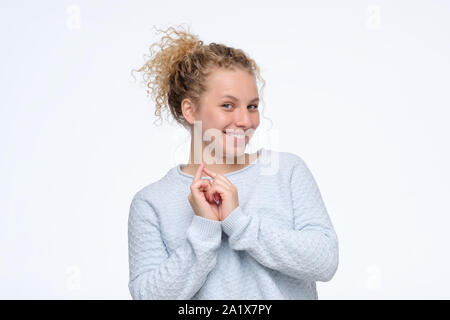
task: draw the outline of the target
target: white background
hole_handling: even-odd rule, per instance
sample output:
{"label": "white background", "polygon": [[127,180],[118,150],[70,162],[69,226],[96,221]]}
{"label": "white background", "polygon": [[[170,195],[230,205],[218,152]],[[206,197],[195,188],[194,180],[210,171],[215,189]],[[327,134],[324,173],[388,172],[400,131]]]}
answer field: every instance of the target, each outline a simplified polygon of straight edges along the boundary
{"label": "white background", "polygon": [[450,120],[449,76],[450,72],[450,3],[443,1],[356,1],[169,1],[167,5],[161,1],[2,1],[0,5],[1,65],[0,92],[0,299],[129,299],[127,225],[130,200],[138,190],[162,177],[173,166],[188,159],[188,147],[176,148],[188,133],[173,124],[155,125],[154,105],[140,81],[132,78],[130,71],[142,64],[149,45],[160,38],[152,26],[162,29],[184,23],[206,43],[218,42],[243,49],[260,65],[266,83],[261,131],[273,124],[271,132],[280,138],[260,140],[265,148],[295,153],[304,159],[316,179],[339,239],[340,261],[338,270],[331,282],[318,282],[319,299],[450,299],[449,215],[450,211],[449,154]]}

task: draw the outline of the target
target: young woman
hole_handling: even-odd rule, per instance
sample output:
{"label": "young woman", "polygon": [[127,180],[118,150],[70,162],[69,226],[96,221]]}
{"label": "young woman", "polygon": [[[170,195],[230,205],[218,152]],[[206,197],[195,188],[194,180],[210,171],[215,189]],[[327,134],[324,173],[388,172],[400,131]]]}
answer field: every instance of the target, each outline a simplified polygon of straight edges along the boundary
{"label": "young woman", "polygon": [[[156,102],[156,115],[160,116],[162,108],[168,107],[172,117],[191,132],[191,151],[188,163],[175,166],[160,179],[139,190],[131,201],[128,224],[129,258],[129,289],[133,299],[318,299],[315,281],[330,281],[338,268],[338,240],[314,178],[302,158],[292,153],[261,148],[254,154],[245,154],[245,148],[260,122],[259,101],[256,78],[261,79],[257,64],[241,50],[215,43],[206,45],[190,32],[169,27],[161,41],[150,48],[152,55],[140,69]],[[154,56],[151,48],[159,44],[160,50]],[[271,171],[264,165],[269,163]]]}

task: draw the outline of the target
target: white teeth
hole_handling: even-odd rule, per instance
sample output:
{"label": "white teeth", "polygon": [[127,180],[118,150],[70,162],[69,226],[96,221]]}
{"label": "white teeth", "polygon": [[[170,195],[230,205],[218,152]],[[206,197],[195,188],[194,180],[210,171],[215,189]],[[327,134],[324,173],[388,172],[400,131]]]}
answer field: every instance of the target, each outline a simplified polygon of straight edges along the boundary
{"label": "white teeth", "polygon": [[238,139],[242,139],[245,138],[245,135],[235,134],[230,133],[226,133],[226,135],[232,136],[238,138]]}

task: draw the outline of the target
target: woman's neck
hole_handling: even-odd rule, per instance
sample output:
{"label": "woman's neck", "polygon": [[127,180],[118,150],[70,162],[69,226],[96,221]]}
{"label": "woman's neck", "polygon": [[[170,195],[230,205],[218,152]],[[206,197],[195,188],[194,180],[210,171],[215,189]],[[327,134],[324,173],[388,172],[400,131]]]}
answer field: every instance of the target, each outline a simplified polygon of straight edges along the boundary
{"label": "woman's neck", "polygon": [[[210,169],[210,170],[219,174],[225,174],[239,170],[244,168],[255,161],[258,157],[258,152],[251,154],[245,153],[238,158],[235,157],[231,163],[226,163],[226,160],[223,160],[222,163],[216,163],[219,161],[214,161],[214,157],[207,160],[203,158],[204,163],[206,168]],[[192,152],[191,153],[189,163],[183,167],[182,172],[192,175],[194,175],[197,169],[200,164],[195,162]],[[202,177],[208,176],[204,173],[202,173]]]}

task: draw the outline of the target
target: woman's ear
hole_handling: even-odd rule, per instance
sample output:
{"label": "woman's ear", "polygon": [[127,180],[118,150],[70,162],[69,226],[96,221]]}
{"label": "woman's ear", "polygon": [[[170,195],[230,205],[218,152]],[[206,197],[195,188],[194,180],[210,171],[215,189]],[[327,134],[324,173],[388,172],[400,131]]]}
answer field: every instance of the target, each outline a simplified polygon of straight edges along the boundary
{"label": "woman's ear", "polygon": [[195,108],[194,103],[188,98],[186,98],[182,100],[181,104],[181,108],[183,116],[189,124],[193,125],[195,120],[194,111],[195,113]]}

